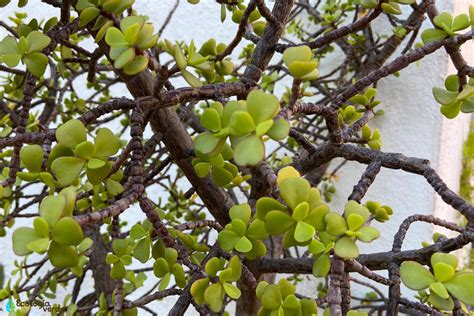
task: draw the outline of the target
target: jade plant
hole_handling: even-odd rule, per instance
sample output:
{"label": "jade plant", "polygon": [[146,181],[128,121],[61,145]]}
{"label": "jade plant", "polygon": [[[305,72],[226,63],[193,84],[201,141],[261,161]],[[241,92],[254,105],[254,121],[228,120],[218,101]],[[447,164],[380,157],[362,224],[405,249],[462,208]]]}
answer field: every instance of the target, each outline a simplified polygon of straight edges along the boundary
{"label": "jade plant", "polygon": [[141,16],[131,16],[123,19],[120,23],[120,29],[113,27],[108,28],[105,37],[105,41],[110,47],[110,56],[114,61],[114,67],[118,69],[123,69],[124,73],[128,75],[132,75],[142,72],[148,65],[148,56],[142,52],[154,46],[157,42],[158,38],[157,34],[153,35],[154,29],[153,25],[149,23],[146,23],[145,18]]}
{"label": "jade plant", "polygon": [[220,155],[225,147],[227,139],[229,139],[233,150],[233,159],[239,165],[254,165],[264,159],[265,153],[265,146],[263,137],[267,136],[275,140],[282,140],[288,135],[289,127],[287,121],[281,118],[275,118],[280,108],[278,99],[275,96],[256,90],[249,93],[245,101],[229,101],[224,107],[221,103],[215,102],[209,108],[205,109],[200,119],[201,123],[208,131],[200,134],[194,139],[194,147],[196,152],[202,155],[206,155],[212,158]]}
{"label": "jade plant", "polygon": [[258,283],[256,290],[256,294],[262,306],[259,311],[259,315],[317,315],[317,306],[314,300],[303,298],[298,298],[295,294],[295,286],[293,285],[285,279],[280,279],[278,285],[272,284],[268,284],[265,280]]}
{"label": "jade plant", "polygon": [[0,62],[10,67],[17,67],[21,60],[31,74],[38,77],[42,76],[46,69],[48,62],[48,58],[42,51],[50,44],[51,40],[48,36],[39,31],[32,31],[24,36],[22,36],[18,39],[12,36],[5,37],[0,43]]}
{"label": "jade plant", "polygon": [[424,301],[441,311],[452,311],[454,307],[454,303],[453,298],[458,300],[465,304],[474,305],[474,272],[468,271],[458,270],[458,259],[455,255],[437,252],[431,256],[430,264],[431,270],[419,263],[414,261],[407,261],[403,262],[400,268],[400,273],[401,279],[404,285],[413,290],[422,291],[420,295]]}
{"label": "jade plant", "polygon": [[205,272],[207,277],[199,279],[192,283],[190,291],[194,299],[197,304],[206,304],[214,312],[220,312],[224,304],[224,300],[226,296],[235,300],[241,296],[241,290],[233,284],[240,279],[242,271],[240,259],[236,256],[234,256],[228,261],[222,258],[212,257],[205,265]]}
{"label": "jade plant", "polygon": [[456,32],[461,31],[467,28],[471,25],[470,17],[466,14],[461,14],[454,17],[448,12],[444,12],[434,17],[433,21],[435,28],[430,28],[423,31],[421,35],[422,39],[425,44],[431,42],[449,37],[456,35]]}
{"label": "jade plant", "polygon": [[75,274],[82,274],[82,267],[86,258],[81,254],[91,246],[92,239],[88,238],[84,238],[84,234],[80,225],[76,222],[72,216],[75,204],[76,196],[76,192],[74,187],[67,187],[61,191],[58,195],[48,195],[40,202],[39,211],[40,216],[35,218],[33,222],[33,228],[29,227],[20,227],[14,231],[12,237],[14,253],[19,256],[25,256],[33,253],[43,254],[47,253],[51,264],[57,268],[70,268]]}
{"label": "jade plant", "polygon": [[[0,267],[0,305],[16,315],[140,315],[146,313],[220,315],[278,316],[391,314],[467,314],[474,309],[472,268],[442,251],[457,253],[472,241],[473,208],[465,188],[460,196],[444,182],[426,157],[406,157],[400,152],[386,152],[384,147],[403,151],[430,152],[417,123],[429,121],[436,129],[444,117],[470,116],[474,106],[474,69],[461,53],[474,25],[474,5],[457,13],[439,11],[439,1],[391,0],[274,0],[158,1],[118,0],[0,0],[0,241],[3,253]],[[449,209],[460,212],[450,221],[412,209],[415,190],[432,190]],[[426,91],[419,84],[433,82],[440,64],[435,58],[451,59],[455,69],[442,88],[433,88],[434,99],[440,104],[441,114],[422,99]],[[453,232],[434,235],[419,246],[407,243],[413,231],[422,225],[428,229],[435,225]],[[401,171],[426,180],[425,187],[410,177],[394,191]],[[401,137],[384,139],[387,129]],[[403,89],[408,84],[416,88],[417,93]],[[452,129],[450,146],[457,143]],[[411,143],[402,137],[411,134]]]}
{"label": "jade plant", "polygon": [[251,210],[249,204],[240,204],[232,207],[229,211],[229,215],[231,219],[231,223],[226,225],[224,229],[219,233],[218,238],[219,243],[222,249],[226,251],[230,251],[235,250],[239,252],[244,253],[247,258],[252,259],[265,255],[266,251],[266,247],[262,240],[266,239],[268,235],[265,228],[265,223],[257,218],[255,218],[249,225],[249,221],[251,216]]}
{"label": "jade plant", "polygon": [[474,112],[474,79],[469,80],[468,84],[460,87],[459,79],[457,75],[450,75],[445,80],[445,89],[437,87],[433,87],[433,94],[435,99],[441,105],[440,110],[443,115],[449,119],[452,119],[459,115],[460,112],[466,113],[470,113]]}

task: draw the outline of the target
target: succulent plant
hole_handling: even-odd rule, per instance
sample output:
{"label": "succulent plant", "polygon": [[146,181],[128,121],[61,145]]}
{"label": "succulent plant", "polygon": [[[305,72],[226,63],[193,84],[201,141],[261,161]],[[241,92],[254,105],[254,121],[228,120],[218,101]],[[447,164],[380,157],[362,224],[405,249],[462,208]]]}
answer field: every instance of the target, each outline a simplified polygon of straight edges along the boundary
{"label": "succulent plant", "polygon": [[437,309],[444,311],[452,311],[454,307],[453,297],[466,304],[474,305],[474,272],[470,271],[458,271],[458,260],[455,255],[437,252],[432,255],[430,261],[431,271],[418,262],[412,261],[406,261],[401,264],[400,271],[400,276],[404,285],[413,290],[420,291],[427,291],[427,293],[422,293],[422,297],[430,304]]}

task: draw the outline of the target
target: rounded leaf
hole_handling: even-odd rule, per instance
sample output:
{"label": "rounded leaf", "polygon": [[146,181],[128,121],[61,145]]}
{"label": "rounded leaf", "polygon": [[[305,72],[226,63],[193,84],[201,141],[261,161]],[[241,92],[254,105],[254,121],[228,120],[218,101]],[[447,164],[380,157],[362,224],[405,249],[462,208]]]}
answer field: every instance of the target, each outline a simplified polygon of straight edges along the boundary
{"label": "rounded leaf", "polygon": [[70,246],[75,246],[81,243],[84,238],[84,235],[80,225],[71,217],[64,217],[59,220],[53,228],[53,237],[54,241],[61,245]]}
{"label": "rounded leaf", "polygon": [[67,186],[71,184],[76,181],[84,165],[84,160],[74,157],[62,157],[55,159],[51,165],[51,168],[59,183],[63,186]]}
{"label": "rounded leaf", "polygon": [[57,243],[53,241],[50,246],[48,252],[48,256],[53,266],[57,268],[71,268],[77,266],[79,262],[79,258],[74,248],[70,246],[65,246]]}
{"label": "rounded leaf", "polygon": [[41,171],[42,162],[43,158],[43,153],[42,149],[40,145],[27,145],[29,146],[22,147],[20,151],[20,158],[22,162],[30,172],[37,172]]}
{"label": "rounded leaf", "polygon": [[456,298],[462,302],[469,305],[474,305],[474,272],[458,272],[453,278],[448,281],[443,283],[449,292]]}
{"label": "rounded leaf", "polygon": [[279,101],[274,95],[265,93],[260,90],[252,90],[247,97],[247,109],[253,120],[257,125],[261,123],[274,117],[278,112],[280,108]]}
{"label": "rounded leaf", "polygon": [[256,135],[249,135],[241,141],[238,144],[235,149],[235,154],[234,159],[236,163],[243,166],[248,165],[255,165],[259,162],[264,159],[265,149],[264,143],[261,138]]}
{"label": "rounded leaf", "polygon": [[432,283],[436,282],[435,278],[425,267],[418,263],[414,261],[406,261],[401,264],[400,269],[400,276],[403,283],[409,288],[413,290],[417,290],[418,291],[426,289]]}
{"label": "rounded leaf", "polygon": [[76,119],[72,119],[58,127],[55,133],[56,138],[59,144],[63,145],[69,148],[73,149],[79,144],[86,141],[87,135],[87,131],[83,123]]}
{"label": "rounded leaf", "polygon": [[32,251],[26,246],[31,242],[36,240],[40,238],[36,233],[34,229],[27,227],[19,227],[13,232],[12,237],[12,241],[13,251],[16,255],[21,256],[29,255]]}
{"label": "rounded leaf", "polygon": [[353,259],[358,257],[359,255],[359,250],[356,244],[352,238],[345,236],[336,241],[334,248],[335,254],[340,257],[346,259]]}
{"label": "rounded leaf", "polygon": [[92,154],[96,157],[107,157],[112,156],[116,154],[120,148],[120,142],[119,138],[115,135],[113,133],[110,129],[106,128],[100,128],[97,133],[95,140],[94,149],[94,154]]}

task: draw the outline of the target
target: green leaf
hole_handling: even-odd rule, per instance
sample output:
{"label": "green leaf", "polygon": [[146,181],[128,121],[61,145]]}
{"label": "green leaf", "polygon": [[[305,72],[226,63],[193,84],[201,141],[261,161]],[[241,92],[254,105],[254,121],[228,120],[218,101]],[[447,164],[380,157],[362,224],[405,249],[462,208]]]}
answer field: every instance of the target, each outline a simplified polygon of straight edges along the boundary
{"label": "green leaf", "polygon": [[212,131],[218,131],[222,128],[220,115],[218,111],[212,108],[206,108],[200,118],[201,125],[205,128]]}
{"label": "green leaf", "polygon": [[153,267],[154,274],[159,278],[162,278],[170,271],[169,266],[167,262],[164,258],[159,258],[155,260]]}
{"label": "green leaf", "polygon": [[165,258],[166,260],[170,265],[176,262],[178,257],[178,253],[176,249],[172,248],[165,248]]}
{"label": "green leaf", "polygon": [[41,77],[44,73],[46,69],[48,63],[48,59],[47,56],[42,53],[37,52],[33,52],[28,54],[24,57],[24,61],[27,69],[31,74],[37,77]]}
{"label": "green leaf", "polygon": [[264,143],[261,138],[253,134],[248,136],[238,143],[235,149],[234,159],[236,163],[243,166],[248,165],[255,165],[259,162],[264,159],[265,149]]}
{"label": "green leaf", "polygon": [[304,62],[300,61],[293,61],[288,67],[288,69],[290,73],[294,78],[301,79],[311,72],[316,69],[317,65],[317,63],[313,61]]}
{"label": "green leaf", "polygon": [[456,100],[464,100],[474,95],[474,86],[466,85],[462,88],[464,89],[458,95]]}
{"label": "green leaf", "polygon": [[27,227],[19,227],[13,232],[12,236],[12,240],[13,250],[16,255],[21,256],[29,255],[32,251],[26,246],[31,242],[36,240],[40,238],[36,233],[34,229]]}
{"label": "green leaf", "polygon": [[80,21],[79,26],[80,27],[86,26],[88,24],[93,20],[100,14],[100,10],[98,8],[94,7],[88,7],[81,12],[79,18]]}
{"label": "green leaf", "polygon": [[116,154],[120,148],[120,142],[119,138],[115,135],[113,133],[110,129],[106,128],[100,128],[97,133],[95,140],[94,149],[94,157],[108,157],[112,156]]}
{"label": "green leaf", "polygon": [[427,44],[427,43],[436,41],[441,40],[447,37],[448,35],[447,33],[442,30],[436,29],[427,29],[422,32],[421,36],[423,43]]}
{"label": "green leaf", "polygon": [[459,94],[458,92],[448,91],[440,88],[434,87],[433,90],[433,94],[437,102],[444,105],[447,105],[452,103],[455,102]]}
{"label": "green leaf", "polygon": [[346,223],[346,222],[342,216],[336,213],[332,212],[325,214],[326,227],[326,231],[330,234],[335,236],[339,236],[344,234],[347,230],[348,229]]}
{"label": "green leaf", "polygon": [[63,216],[68,216],[72,217],[76,202],[76,188],[72,186],[62,189],[59,194],[65,197],[66,199],[66,203],[63,212]]}
{"label": "green leaf", "polygon": [[220,283],[216,283],[211,285],[205,290],[204,295],[204,299],[205,301],[209,306],[212,311],[218,313],[221,309],[223,304],[224,296],[224,290],[221,284]]}
{"label": "green leaf", "polygon": [[50,242],[49,238],[41,238],[30,242],[27,246],[28,249],[34,252],[41,254],[45,253],[48,250],[49,246],[49,242]]}
{"label": "green leaf", "polygon": [[239,257],[235,255],[229,260],[228,267],[232,270],[232,274],[228,280],[228,281],[233,282],[240,280],[242,267]]}
{"label": "green leaf", "polygon": [[467,99],[462,102],[461,109],[462,112],[465,113],[473,113],[474,111],[474,99]]}
{"label": "green leaf", "polygon": [[55,159],[51,165],[51,168],[59,183],[63,186],[67,186],[71,184],[78,179],[78,177],[84,165],[84,160],[74,157],[61,157],[56,159]]}
{"label": "green leaf", "polygon": [[468,15],[466,14],[461,14],[457,16],[453,20],[451,28],[454,32],[468,28],[471,24],[471,22]]}
{"label": "green leaf", "polygon": [[199,88],[197,87],[202,87],[203,84],[202,83],[195,75],[188,71],[182,68],[181,73],[188,84],[189,83],[192,87]]}
{"label": "green leaf", "polygon": [[317,307],[316,302],[312,299],[302,298],[304,299],[300,299],[300,303],[302,312],[302,315],[317,315]]}
{"label": "green leaf", "polygon": [[211,168],[211,164],[206,162],[200,162],[202,163],[197,163],[195,166],[194,164],[194,168],[196,172],[199,177],[203,177],[207,176]]}
{"label": "green leaf", "polygon": [[290,178],[282,181],[279,186],[281,196],[285,202],[290,208],[294,210],[301,202],[307,201],[309,196],[310,190],[310,185],[308,181],[302,178]]}
{"label": "green leaf", "polygon": [[124,36],[122,32],[118,29],[115,27],[109,27],[105,36],[105,40],[108,45],[112,47],[127,46],[129,45],[126,41]]}
{"label": "green leaf", "polygon": [[300,308],[300,303],[298,299],[297,299],[295,295],[291,294],[286,297],[282,305],[284,308],[288,309],[299,310]]}
{"label": "green leaf", "polygon": [[265,228],[265,222],[259,219],[254,219],[250,225],[249,226],[246,234],[249,238],[256,239],[264,239],[268,237],[268,234]]}
{"label": "green leaf", "polygon": [[379,3],[379,1],[377,0],[362,0],[360,1],[362,6],[367,9],[373,9],[377,7]]}
{"label": "green leaf", "polygon": [[182,70],[183,70],[186,68],[187,64],[186,58],[182,52],[181,48],[177,45],[175,45],[174,48],[174,52],[173,56],[179,69]]}
{"label": "green leaf", "polygon": [[448,105],[442,105],[440,108],[441,113],[446,117],[446,118],[451,119],[455,118],[459,113],[461,108],[462,101],[458,101]]}
{"label": "green leaf", "polygon": [[37,172],[41,171],[42,162],[43,158],[43,153],[42,149],[40,145],[27,145],[29,146],[22,147],[20,151],[20,158],[23,163],[29,171],[33,172]]}
{"label": "green leaf", "polygon": [[459,77],[456,75],[449,75],[445,80],[445,86],[448,91],[457,92],[458,94],[459,86]]}
{"label": "green leaf", "polygon": [[474,305],[474,272],[458,272],[453,278],[446,282],[444,282],[444,285],[451,294],[456,298],[462,302],[469,305]]}
{"label": "green leaf", "polygon": [[172,271],[175,278],[176,284],[179,286],[177,287],[184,288],[186,285],[186,279],[184,270],[180,263],[174,263],[172,266]]}
{"label": "green leaf", "polygon": [[252,90],[247,97],[247,108],[248,112],[251,116],[256,125],[257,125],[274,117],[278,112],[280,108],[279,101],[274,95],[265,93],[260,90]]}
{"label": "green leaf", "polygon": [[[92,169],[88,168],[86,170],[87,177],[89,182],[90,182],[94,185],[100,184],[110,173],[112,166],[111,168],[112,163],[111,162],[107,162],[101,167],[96,169]],[[115,187],[112,189],[121,189],[119,188],[115,188]]]}
{"label": "green leaf", "polygon": [[266,308],[266,309],[273,310],[278,309],[282,302],[282,298],[279,290],[277,286],[273,284],[269,284],[271,285],[266,286],[264,290],[264,292],[260,300],[261,300],[262,306]]}
{"label": "green leaf", "polygon": [[206,155],[215,156],[219,153],[223,146],[225,142],[225,140],[223,141],[219,138],[215,137],[212,133],[206,132],[207,133],[202,133],[197,136],[194,141],[194,144],[195,150],[200,152],[201,154]]}
{"label": "green leaf", "polygon": [[90,169],[98,169],[102,167],[106,164],[106,162],[100,159],[92,158],[87,163],[87,167]]}
{"label": "green leaf", "polygon": [[125,74],[130,75],[134,75],[139,73],[145,70],[148,65],[148,58],[143,55],[140,55],[135,57],[132,61],[124,66],[123,70]]}
{"label": "green leaf", "polygon": [[448,292],[441,282],[435,282],[431,284],[430,285],[430,292],[434,292],[435,293],[439,296],[444,299],[448,299],[449,298],[449,294]]}
{"label": "green leaf", "polygon": [[279,120],[275,120],[272,126],[268,132],[267,133],[268,136],[274,140],[278,141],[283,139],[287,137],[289,133],[290,127],[289,123],[284,119],[277,119]]}
{"label": "green leaf", "polygon": [[27,53],[38,52],[42,51],[45,48],[50,44],[51,40],[49,37],[38,31],[33,31],[28,34],[26,38],[28,45]]}
{"label": "green leaf", "polygon": [[344,209],[346,218],[348,218],[348,216],[352,214],[356,214],[361,216],[364,222],[368,219],[370,215],[370,211],[364,206],[353,200],[347,202]]}
{"label": "green leaf", "polygon": [[309,204],[306,202],[300,202],[293,211],[292,218],[296,221],[301,221],[307,217],[309,210]]}
{"label": "green leaf", "polygon": [[336,241],[336,243],[334,247],[335,254],[342,258],[347,259],[353,259],[358,257],[359,255],[359,250],[356,244],[352,238],[345,236]]}
{"label": "green leaf", "polygon": [[230,123],[231,133],[234,135],[242,135],[242,136],[254,131],[255,129],[255,125],[253,120],[251,116],[247,112],[243,111],[237,111],[235,112],[234,112],[231,118]]}
{"label": "green leaf", "polygon": [[397,15],[401,14],[400,6],[396,3],[390,2],[392,3],[382,3],[381,6],[382,9],[385,13],[390,14]]}
{"label": "green leaf", "polygon": [[199,279],[192,283],[190,290],[190,292],[197,304],[202,305],[204,302],[204,292],[207,287],[209,284],[209,278],[202,278],[204,279]]}
{"label": "green leaf", "polygon": [[360,228],[357,232],[357,239],[363,242],[370,242],[380,237],[380,233],[376,228],[368,226]]}
{"label": "green leaf", "polygon": [[294,236],[295,240],[299,242],[303,242],[307,241],[313,237],[315,233],[315,231],[314,227],[304,222],[300,221],[299,221],[296,226]]}
{"label": "green leaf", "polygon": [[223,283],[223,286],[226,293],[229,297],[235,300],[239,298],[241,295],[241,291],[235,286],[229,283]]}
{"label": "green leaf", "polygon": [[79,144],[75,147],[75,150],[76,154],[82,158],[86,159],[90,159],[92,156],[94,148],[94,146],[90,141],[86,141]]}
{"label": "green leaf", "polygon": [[150,249],[151,251],[150,244],[151,243],[149,237],[142,239],[138,241],[134,247],[133,252],[133,256],[142,263],[146,263],[150,257]]}
{"label": "green leaf", "polygon": [[40,217],[38,217],[34,219],[33,223],[34,229],[36,233],[39,237],[49,237],[49,226],[47,222],[44,218]]}
{"label": "green leaf", "polygon": [[287,213],[279,211],[269,211],[265,217],[265,228],[267,232],[271,235],[279,235],[289,230],[295,223],[293,219]]}
{"label": "green leaf", "polygon": [[218,240],[221,247],[224,251],[229,251],[233,250],[236,243],[240,240],[241,236],[230,230],[222,230],[218,235]]}
{"label": "green leaf", "polygon": [[249,239],[246,237],[244,236],[240,238],[235,245],[235,249],[240,252],[245,253],[251,251],[253,246]]}
{"label": "green leaf", "polygon": [[450,28],[451,28],[453,21],[453,19],[450,13],[446,12],[444,12],[434,17],[433,22],[435,25],[441,28],[443,28],[443,26]]}
{"label": "green leaf", "polygon": [[283,54],[283,60],[285,64],[285,65],[289,66],[291,64],[296,61],[301,61],[305,62],[310,61],[312,57],[312,53],[311,48],[305,45],[301,45],[303,46],[298,46],[292,47],[285,49],[284,53]]}
{"label": "green leaf", "polygon": [[348,227],[351,231],[355,231],[359,229],[364,223],[365,222],[363,217],[361,215],[352,213],[347,216],[347,223]]}
{"label": "green leaf", "polygon": [[49,227],[53,227],[62,216],[63,215],[63,211],[66,205],[66,198],[62,195],[55,196],[46,196],[41,202],[39,208],[39,212],[41,217],[45,219],[49,226]]}
{"label": "green leaf", "polygon": [[114,239],[112,243],[112,247],[113,253],[120,257],[121,257],[127,254],[127,250],[128,246],[127,240],[123,239]]}
{"label": "green leaf", "polygon": [[326,214],[330,212],[329,208],[327,205],[321,204],[315,208],[310,211],[304,221],[310,224],[314,227],[319,231],[323,231],[326,230],[326,225],[325,218]]}
{"label": "green leaf", "polygon": [[53,237],[54,241],[61,245],[70,246],[75,246],[79,244],[84,239],[84,235],[80,225],[71,217],[64,217],[59,220],[53,228]]}
{"label": "green leaf", "polygon": [[53,241],[50,246],[48,252],[48,256],[53,266],[60,269],[65,268],[69,268],[74,267],[78,265],[79,261],[78,255],[73,247],[61,245]]}
{"label": "green leaf", "polygon": [[324,277],[329,273],[331,264],[329,255],[322,255],[317,258],[313,264],[312,269],[312,274],[316,277]]}
{"label": "green leaf", "polygon": [[256,135],[260,137],[264,135],[270,130],[273,125],[273,120],[270,119],[259,124],[256,128]]}
{"label": "green leaf", "polygon": [[112,279],[121,279],[125,278],[126,274],[126,271],[125,266],[120,262],[116,262],[118,263],[113,264],[112,268],[110,272],[110,275]]}
{"label": "green leaf", "polygon": [[401,264],[400,269],[400,276],[402,281],[404,285],[413,290],[419,291],[428,288],[430,284],[436,282],[435,278],[425,267],[418,263],[414,261],[406,261]]}
{"label": "green leaf", "polygon": [[218,271],[222,269],[223,266],[221,261],[217,257],[213,257],[207,262],[205,266],[205,270],[207,275],[212,277],[216,276]]}
{"label": "green leaf", "polygon": [[135,49],[134,47],[130,47],[124,51],[115,59],[114,66],[115,68],[120,69],[122,68],[133,61],[136,55],[135,54]]}
{"label": "green leaf", "polygon": [[274,210],[278,210],[286,213],[287,207],[282,204],[276,200],[272,198],[268,197],[263,197],[259,199],[258,198],[256,205],[256,214],[257,218],[263,221],[265,220],[265,217],[268,212]]}
{"label": "green leaf", "polygon": [[454,307],[454,303],[450,296],[446,299],[444,299],[439,296],[435,293],[431,291],[428,301],[432,305],[439,310],[452,311]]}
{"label": "green leaf", "polygon": [[82,122],[76,119],[72,119],[58,127],[55,133],[56,138],[59,144],[63,145],[69,148],[73,149],[79,144],[85,141],[87,136],[87,131],[85,127]]}

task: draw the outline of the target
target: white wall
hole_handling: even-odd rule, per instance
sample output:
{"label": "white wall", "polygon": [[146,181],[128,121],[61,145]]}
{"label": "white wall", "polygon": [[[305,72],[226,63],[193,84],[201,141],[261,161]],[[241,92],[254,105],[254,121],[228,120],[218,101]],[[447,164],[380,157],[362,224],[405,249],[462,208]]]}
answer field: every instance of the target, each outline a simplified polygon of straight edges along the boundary
{"label": "white wall", "polygon": [[[448,121],[443,119],[431,93],[432,86],[442,86],[445,76],[451,72],[445,52],[440,50],[418,64],[414,64],[402,71],[400,78],[391,77],[382,79],[378,87],[380,92],[379,97],[384,103],[379,107],[384,109],[385,115],[374,120],[368,125],[381,128],[384,151],[398,152],[431,160],[451,188],[458,189],[462,141],[466,132],[469,118],[465,115],[460,115],[457,119]],[[433,214],[435,205],[440,211],[435,214],[452,218],[453,212],[436,198],[433,190],[422,177],[407,174],[400,171],[382,170],[364,200],[373,199],[393,207],[395,214],[389,223],[379,226],[383,232],[381,238],[370,246],[370,252],[390,250],[394,232],[403,219],[412,214]],[[182,0],[180,5],[170,24],[164,33],[162,38],[190,41],[193,37],[197,46],[213,36],[217,41],[228,42],[235,35],[236,27],[229,19],[222,25],[219,17],[220,7],[210,0],[202,0],[198,6],[188,4],[186,0]],[[330,206],[335,210],[341,210],[354,185],[366,167],[350,161],[339,173],[340,179],[334,201]],[[148,15],[155,24],[155,28],[159,29],[175,1],[153,1],[137,0],[135,7],[139,13]],[[433,230],[431,226],[416,224],[409,233],[404,248],[418,248],[422,241],[430,241]],[[31,0],[26,9],[30,17],[42,18],[54,14],[58,15],[59,10],[43,4],[36,0]],[[10,239],[2,239],[0,251],[7,260],[3,259],[7,274],[13,269]],[[302,294],[314,294],[316,287],[314,280],[310,280],[301,287]],[[5,19],[15,11],[23,11],[11,4],[0,11],[0,18]],[[127,217],[131,222],[136,218],[143,218],[136,209],[127,211]],[[451,1],[438,1],[441,10],[452,11]],[[163,309],[157,312],[165,313],[173,303],[173,299],[168,299],[160,305]],[[381,30],[391,29],[383,16],[377,22]],[[122,88],[114,89],[118,96],[123,94]],[[91,282],[83,287],[92,287]],[[463,5],[463,10],[467,11],[467,5]],[[362,248],[369,252],[369,247]]]}

